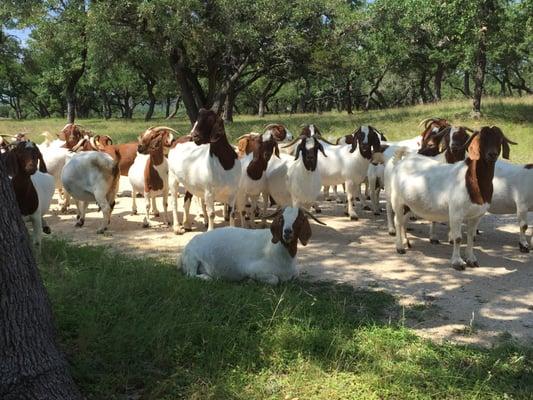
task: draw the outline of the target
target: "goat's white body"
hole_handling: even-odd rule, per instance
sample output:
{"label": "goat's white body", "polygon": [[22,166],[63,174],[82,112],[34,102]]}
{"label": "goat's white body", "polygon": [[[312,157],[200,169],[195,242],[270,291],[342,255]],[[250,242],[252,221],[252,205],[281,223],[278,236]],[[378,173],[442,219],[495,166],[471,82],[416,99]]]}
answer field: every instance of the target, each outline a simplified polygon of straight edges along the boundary
{"label": "goat's white body", "polygon": [[169,174],[168,161],[164,156],[163,161],[160,165],[154,165],[154,167],[163,182],[163,188],[160,190],[145,192],[145,171],[146,165],[149,161],[150,155],[146,154],[137,153],[134,162],[128,172],[128,178],[132,187],[132,209],[133,213],[137,213],[136,200],[135,202],[136,193],[142,193],[144,197],[146,213],[143,222],[143,227],[148,227],[150,223],[150,218],[149,214],[150,208],[150,201],[153,206],[153,211],[155,215],[159,214],[156,203],[156,196],[163,196],[164,222],[168,224],[168,213],[167,215],[168,203]]}
{"label": "goat's white body", "polygon": [[67,194],[63,192],[63,187],[61,181],[61,174],[69,153],[69,149],[62,147],[65,143],[64,141],[57,139],[45,145],[38,145],[44,160],[48,173],[54,177],[55,183],[55,187],[58,191],[61,198],[61,202],[60,206],[62,211],[66,211],[69,204],[69,199]]}
{"label": "goat's white body", "polygon": [[286,248],[279,242],[274,245],[271,241],[272,236],[269,229],[250,230],[231,227],[226,227],[195,236],[186,246],[178,260],[178,266],[189,276],[207,279],[220,279],[232,281],[237,281],[249,278],[267,283],[276,284],[280,281],[290,280],[297,275],[295,258],[291,257]]}
{"label": "goat's white body", "polygon": [[466,186],[466,179],[467,165],[464,161],[453,164],[443,164],[424,156],[416,155],[410,155],[397,161],[404,149],[398,149],[394,158],[388,161],[386,168],[386,189],[390,194],[392,208],[395,214],[396,236],[396,247],[399,252],[405,251],[404,246],[408,243],[405,234],[405,205],[418,216],[430,221],[443,222],[449,222],[451,237],[456,240],[451,262],[453,266],[458,267],[464,266],[464,262],[460,257],[459,249],[460,243],[462,222],[466,221],[468,226],[467,261],[471,265],[477,263],[473,250],[473,236],[480,219],[490,207],[488,203],[480,205],[472,202]]}
{"label": "goat's white body", "polygon": [[[263,224],[267,223],[264,217],[268,203],[269,195],[266,174],[266,170],[262,172],[262,174],[260,178],[256,180],[252,179],[247,173],[247,169],[253,158],[253,154],[251,153],[240,159],[242,169],[236,201],[236,207],[241,213],[241,224],[243,224],[242,218],[245,217],[247,221],[254,221],[254,216],[257,203],[259,196],[263,194],[263,214],[262,219]],[[251,203],[249,211],[245,210],[245,204],[249,199]],[[271,159],[276,157],[274,154]]]}
{"label": "goat's white body", "polygon": [[[217,157],[210,154],[210,144],[198,145],[192,142],[178,144],[170,150],[168,158],[170,175],[169,180],[173,201],[174,232],[180,232],[177,210],[177,195],[178,183],[182,184],[190,193],[201,198],[205,202],[209,216],[209,230],[214,229],[214,201],[225,203],[234,209],[236,194],[242,172],[240,160],[236,159],[231,169],[225,170]],[[185,229],[190,229],[191,225],[187,206],[185,210],[186,216],[184,223]],[[234,225],[234,217],[229,220]]]}
{"label": "goat's white body", "polygon": [[526,238],[527,222],[527,215],[528,211],[533,211],[533,169],[527,169],[522,165],[513,164],[502,160],[496,161],[493,183],[493,196],[488,212],[495,214],[509,214],[516,213],[518,220],[520,231],[520,250],[526,251],[533,246],[533,236],[529,245]]}
{"label": "goat's white body", "polygon": [[[297,160],[293,160],[288,168],[287,182],[292,202],[292,207],[302,207],[307,208],[319,198],[321,186],[320,168],[318,164],[314,171],[306,170],[302,157]],[[318,154],[318,160],[324,156],[319,154]]]}
{"label": "goat's white body", "polygon": [[61,178],[63,186],[72,197],[77,200],[78,212],[78,226],[83,225],[87,202],[97,202],[103,213],[103,223],[96,233],[102,233],[110,223],[111,207],[114,202],[118,186],[119,173],[117,164],[110,155],[102,152],[92,151],[87,151],[74,154],[67,162],[64,167]]}
{"label": "goat's white body", "polygon": [[284,207],[288,206],[292,206],[292,199],[288,182],[288,173],[290,165],[294,160],[294,156],[283,153],[281,153],[279,158],[275,157],[272,157],[267,167],[266,174],[268,192],[269,192],[276,202],[278,206]]}
{"label": "goat's white body", "polygon": [[358,217],[353,206],[353,201],[356,196],[360,198],[364,207],[365,202],[361,195],[360,186],[367,176],[367,172],[370,161],[362,156],[358,148],[350,154],[351,145],[339,145],[337,146],[324,144],[324,149],[327,157],[318,156],[317,168],[320,172],[321,186],[334,186],[340,184],[345,183],[348,200],[348,213],[351,219],[357,219]]}
{"label": "goat's white body", "polygon": [[49,210],[55,189],[55,184],[54,177],[48,173],[44,173],[37,171],[32,175],[30,177],[31,181],[36,191],[38,199],[38,205],[36,211],[32,214],[25,217],[25,219],[31,221],[33,229],[32,238],[36,247],[39,248],[41,243],[43,226],[47,226],[43,219],[44,216]]}

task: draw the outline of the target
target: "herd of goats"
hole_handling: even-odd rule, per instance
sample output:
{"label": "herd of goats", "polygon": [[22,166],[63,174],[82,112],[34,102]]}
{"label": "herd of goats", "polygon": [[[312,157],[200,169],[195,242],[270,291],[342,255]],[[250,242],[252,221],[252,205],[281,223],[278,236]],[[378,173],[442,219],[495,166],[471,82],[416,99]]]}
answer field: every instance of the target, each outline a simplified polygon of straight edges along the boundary
{"label": "herd of goats", "polygon": [[[304,125],[299,136],[295,137],[281,124],[266,125],[264,133],[250,133],[240,137],[236,147],[229,143],[221,117],[211,110],[200,110],[198,118],[188,135],[178,136],[175,130],[162,126],[149,128],[133,143],[114,144],[109,136],[96,135],[79,125],[67,124],[56,137],[46,131],[44,143],[37,145],[23,135],[0,137],[0,156],[7,168],[21,213],[33,223],[33,243],[39,249],[42,232],[51,233],[43,217],[49,210],[54,192],[58,189],[60,210],[66,211],[73,198],[77,207],[76,226],[83,227],[88,202],[96,202],[104,217],[96,233],[102,233],[108,228],[121,176],[127,176],[131,185],[132,213],[137,213],[136,196],[143,193],[145,202],[144,227],[149,227],[151,215],[159,216],[155,197],[163,197],[163,221],[170,225],[167,210],[170,193],[174,233],[179,234],[192,228],[190,208],[193,195],[200,199],[207,232],[196,236],[186,245],[178,260],[179,267],[189,275],[207,279],[215,278],[237,280],[247,277],[274,284],[291,278],[296,274],[295,259],[298,241],[305,246],[312,235],[308,217],[323,223],[310,212],[320,213],[319,199],[331,200],[330,186],[338,202],[343,202],[337,192],[337,185],[343,185],[346,195],[346,214],[352,220],[358,220],[354,201],[359,200],[363,209],[379,214],[379,197],[381,189],[385,191],[388,230],[396,239],[396,251],[402,255],[410,245],[406,235],[406,222],[413,216],[430,221],[430,241],[437,244],[436,223],[447,223],[449,227],[448,241],[453,244],[452,267],[459,270],[479,266],[472,248],[479,221],[486,212],[497,214],[517,214],[519,229],[519,250],[528,253],[533,243],[526,239],[528,211],[533,211],[533,164],[521,165],[499,160],[499,155],[508,160],[511,142],[498,127],[483,127],[476,131],[460,126],[453,126],[443,118],[428,118],[420,123],[423,132],[411,139],[391,143],[375,127],[364,125],[331,144],[314,124]],[[224,204],[224,215],[230,226],[214,230],[215,202]],[[179,185],[184,187],[183,220],[178,212]],[[460,254],[463,222],[466,226],[467,238],[465,257]],[[267,218],[274,218],[269,229],[245,229],[255,227],[258,217],[265,228]],[[268,217],[268,206],[275,206],[277,210]],[[360,193],[364,181],[366,194]]]}

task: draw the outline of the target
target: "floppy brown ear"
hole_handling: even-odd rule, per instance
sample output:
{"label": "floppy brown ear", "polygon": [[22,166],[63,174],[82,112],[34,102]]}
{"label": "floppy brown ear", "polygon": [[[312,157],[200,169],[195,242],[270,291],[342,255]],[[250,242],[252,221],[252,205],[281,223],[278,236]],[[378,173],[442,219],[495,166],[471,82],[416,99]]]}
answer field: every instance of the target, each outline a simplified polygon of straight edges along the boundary
{"label": "floppy brown ear", "polygon": [[502,136],[502,157],[506,159],[509,159],[510,155],[510,148],[509,144],[516,145],[517,143],[510,140],[504,135],[502,131],[499,127],[494,126],[490,129],[494,132]]}
{"label": "floppy brown ear", "polygon": [[325,156],[323,157],[327,157],[327,156],[324,149],[323,145],[318,141],[317,142],[319,151]]}
{"label": "floppy brown ear", "polygon": [[220,117],[218,113],[215,118],[215,121],[212,127],[210,134],[210,142],[213,143],[217,142],[222,136],[224,132],[224,128],[222,119]]}
{"label": "floppy brown ear", "polygon": [[282,240],[282,230],[283,222],[282,224],[283,218],[281,214],[277,216],[276,216],[272,222],[270,229],[272,236],[271,242],[275,244]]}
{"label": "floppy brown ear", "polygon": [[303,149],[304,144],[304,140],[302,140],[298,145],[296,149],[295,158],[293,159],[298,160],[300,153]]}
{"label": "floppy brown ear", "polygon": [[[465,145],[465,149],[466,147],[468,151],[468,157],[472,160],[479,160],[480,158],[480,140],[479,136],[480,132],[476,131],[470,138]],[[484,129],[486,128],[482,128],[482,130]]]}
{"label": "floppy brown ear", "polygon": [[43,173],[47,173],[47,168],[43,158],[43,156],[40,150],[37,146],[34,147],[37,149],[39,161],[39,171]]}
{"label": "floppy brown ear", "polygon": [[303,214],[301,210],[300,211],[300,218],[302,218],[302,223],[300,224],[300,228],[298,232],[297,233],[300,243],[304,246],[306,246],[310,239],[312,234],[311,228],[307,217]]}
{"label": "floppy brown ear", "polygon": [[278,158],[280,157],[280,153],[279,149],[278,144],[275,140],[274,142],[274,153]]}
{"label": "floppy brown ear", "polygon": [[361,128],[360,127],[351,135],[353,138],[352,147],[351,145],[350,153],[353,153],[357,148],[358,142],[358,138],[361,132]]}
{"label": "floppy brown ear", "polygon": [[19,170],[18,165],[18,161],[15,152],[13,150],[6,152],[6,158],[5,160],[6,164],[7,174],[12,177],[15,177],[18,173]]}

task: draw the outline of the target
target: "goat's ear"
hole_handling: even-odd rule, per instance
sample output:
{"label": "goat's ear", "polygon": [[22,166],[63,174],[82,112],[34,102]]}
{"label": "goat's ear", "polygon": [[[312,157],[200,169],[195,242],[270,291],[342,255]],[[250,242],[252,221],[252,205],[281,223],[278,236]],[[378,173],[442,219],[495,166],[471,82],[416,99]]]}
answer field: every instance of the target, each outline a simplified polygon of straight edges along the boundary
{"label": "goat's ear", "polygon": [[361,128],[360,127],[351,135],[353,138],[352,145],[350,151],[350,153],[353,153],[357,148],[359,137],[361,132]]}
{"label": "goat's ear", "polygon": [[324,149],[323,145],[318,141],[317,142],[318,146],[318,150],[325,156],[323,157],[327,157],[327,156]]}
{"label": "goat's ear", "polygon": [[306,246],[310,239],[312,234],[312,232],[308,219],[303,213],[300,209],[299,214],[299,218],[301,218],[301,221],[297,235],[300,242],[303,246]]}
{"label": "goat's ear", "polygon": [[300,153],[301,151],[302,153],[304,146],[304,144],[303,139],[298,145],[296,149],[295,158],[293,159],[298,160]]}
{"label": "goat's ear", "polygon": [[[465,145],[465,149],[466,147],[468,152],[468,157],[472,160],[479,160],[480,158],[480,137],[479,139],[480,132],[476,131],[470,138]],[[482,128],[482,130],[484,129],[486,128]]]}
{"label": "goat's ear", "polygon": [[249,137],[243,137],[238,141],[237,145],[238,151],[241,154],[247,154],[247,152],[249,141],[250,140]]}
{"label": "goat's ear", "polygon": [[37,149],[39,161],[39,171],[43,173],[47,173],[47,168],[42,154],[40,150],[37,146],[34,147]]}
{"label": "goat's ear", "polygon": [[272,238],[271,240],[274,244],[279,242],[282,238],[282,234],[283,218],[282,214],[280,214],[275,217],[270,227],[271,235],[272,233]]}
{"label": "goat's ear", "polygon": [[164,131],[163,136],[164,134],[165,139],[164,144],[165,146],[169,147],[172,145],[174,138],[173,133],[169,131]]}
{"label": "goat's ear", "polygon": [[274,143],[274,153],[276,157],[280,158],[280,153],[278,144],[275,140]]}
{"label": "goat's ear", "polygon": [[509,159],[510,155],[510,148],[509,144],[516,145],[517,143],[510,140],[505,136],[499,127],[494,126],[490,129],[495,133],[501,135],[502,139],[502,157],[506,159]]}
{"label": "goat's ear", "polygon": [[380,152],[381,148],[381,144],[379,136],[374,129],[372,140],[372,148],[374,153]]}
{"label": "goat's ear", "polygon": [[217,114],[214,122],[210,132],[210,142],[213,143],[217,142],[225,133],[224,130],[224,126],[223,121],[218,114]]}
{"label": "goat's ear", "polygon": [[17,157],[14,151],[12,150],[11,150],[6,153],[5,163],[6,163],[7,174],[11,177],[15,177],[18,173],[19,170]]}

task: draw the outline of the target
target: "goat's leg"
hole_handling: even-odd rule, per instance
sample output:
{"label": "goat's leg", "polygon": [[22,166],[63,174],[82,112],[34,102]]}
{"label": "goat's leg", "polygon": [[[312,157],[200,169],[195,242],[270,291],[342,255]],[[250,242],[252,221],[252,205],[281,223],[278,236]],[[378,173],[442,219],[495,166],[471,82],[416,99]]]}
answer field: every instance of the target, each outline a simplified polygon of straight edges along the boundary
{"label": "goat's leg", "polygon": [[162,196],[163,204],[163,210],[164,214],[163,216],[165,225],[170,226],[170,221],[168,215],[168,187],[164,187]]}
{"label": "goat's leg", "polygon": [[144,192],[145,208],[145,216],[143,220],[143,228],[148,228],[150,225],[150,213],[149,215],[150,210],[150,206],[151,198],[152,196],[150,192]]}
{"label": "goat's leg", "polygon": [[366,194],[364,195],[362,195],[361,190],[361,184],[357,184],[359,185],[355,185],[356,195],[360,200],[362,209],[366,211],[370,210],[370,208],[366,203]]}
{"label": "goat's leg", "polygon": [[83,201],[76,201],[76,204],[78,211],[76,218],[77,218],[77,221],[75,225],[77,227],[81,227],[84,225],[85,219],[85,215],[86,211],[87,203]]}
{"label": "goat's leg", "polygon": [[215,212],[214,201],[214,196],[212,192],[208,191],[206,191],[204,199],[205,205],[206,210],[208,218],[208,231],[210,231],[214,229]]}
{"label": "goat's leg", "polygon": [[136,195],[137,194],[132,185],[131,193],[132,207],[132,215],[137,215]]}
{"label": "goat's leg", "polygon": [[[523,207],[518,206],[517,209],[517,215],[520,232],[519,237],[519,246],[520,252],[529,253],[530,247],[526,237],[526,233],[528,228],[527,218],[528,214],[528,209]],[[533,246],[533,236],[530,244]]]}
{"label": "goat's leg", "polygon": [[229,220],[230,222],[230,207],[232,207],[228,204],[224,203],[223,206],[223,213],[224,221],[228,222]]}
{"label": "goat's leg", "polygon": [[429,235],[430,237],[430,243],[433,244],[439,244],[440,242],[437,235],[436,230],[437,223],[435,222],[431,222],[430,225]]}
{"label": "goat's leg", "polygon": [[185,231],[191,231],[192,229],[192,223],[190,213],[190,209],[192,201],[192,195],[190,192],[186,192],[184,198],[184,218],[183,227]]}
{"label": "goat's leg", "polygon": [[466,256],[466,263],[468,267],[480,267],[473,251],[474,238],[475,236],[478,224],[479,224],[480,218],[474,218],[476,219],[471,219],[467,221],[467,245],[465,254]]}
{"label": "goat's leg", "polygon": [[379,205],[379,188],[378,190],[376,186],[377,181],[375,177],[371,177],[373,178],[368,178],[368,182],[367,186],[370,194],[372,208],[375,216],[380,214]]}
{"label": "goat's leg", "polygon": [[159,217],[160,215],[160,213],[157,207],[157,202],[156,200],[157,196],[153,195],[151,197],[151,205],[152,213],[154,217]]}
{"label": "goat's leg", "polygon": [[348,216],[349,216],[351,220],[358,220],[359,217],[355,211],[354,206],[354,199],[356,190],[356,186],[354,182],[350,180],[346,182],[347,198]]}
{"label": "goat's leg", "polygon": [[41,216],[42,232],[46,234],[48,234],[47,235],[51,233],[51,230],[48,224],[44,218],[42,217]]}
{"label": "goat's leg", "polygon": [[464,270],[466,266],[465,261],[461,257],[460,252],[460,248],[462,240],[461,226],[462,222],[462,216],[458,216],[450,214],[450,218],[449,222],[450,230],[450,235],[453,241],[453,251],[451,261],[452,267],[457,270]]}
{"label": "goat's leg", "polygon": [[178,199],[179,195],[178,190],[178,186],[179,184],[173,173],[169,173],[169,183],[171,195],[171,203],[173,218],[173,230],[176,235],[184,233],[184,230],[181,222],[183,222],[179,219],[178,208]]}
{"label": "goat's leg", "polygon": [[110,223],[111,213],[111,207],[109,203],[107,198],[107,194],[102,192],[95,192],[95,199],[97,203],[101,210],[103,217],[102,223],[95,233],[99,234],[103,234],[107,230]]}
{"label": "goat's leg", "polygon": [[268,200],[269,196],[268,193],[264,192],[262,195],[263,199],[261,213],[262,211],[261,220],[261,226],[262,228],[266,228],[267,224],[266,215],[267,214]]}
{"label": "goat's leg", "polygon": [[204,226],[207,228],[209,224],[209,222],[207,210],[206,206],[205,201],[204,199],[200,199],[200,204],[204,221]]}
{"label": "goat's leg", "polygon": [[396,249],[399,254],[405,254],[406,250],[404,246],[404,241],[403,236],[405,233],[404,225],[405,221],[404,217],[401,212],[396,212],[394,216],[394,220],[396,228]]}
{"label": "goat's leg", "polygon": [[386,199],[386,212],[387,218],[388,232],[390,236],[394,236],[396,232],[395,230],[394,219],[394,213],[392,207],[392,205],[390,199]]}
{"label": "goat's leg", "polygon": [[[229,197],[228,202],[228,210],[229,220],[229,224],[231,227],[235,227],[236,216],[235,203],[236,205],[235,195]],[[257,196],[256,199],[257,201]]]}
{"label": "goat's leg", "polygon": [[31,237],[32,235],[32,241],[35,247],[36,253],[40,253],[41,248],[42,232],[43,227],[42,224],[42,218],[38,209],[35,213],[30,216],[30,219],[32,223],[33,231]]}

